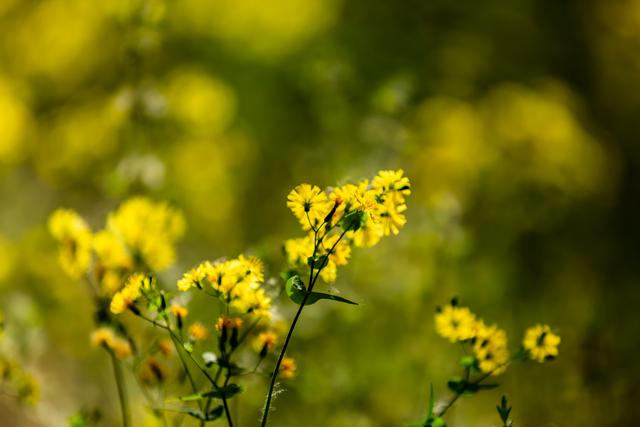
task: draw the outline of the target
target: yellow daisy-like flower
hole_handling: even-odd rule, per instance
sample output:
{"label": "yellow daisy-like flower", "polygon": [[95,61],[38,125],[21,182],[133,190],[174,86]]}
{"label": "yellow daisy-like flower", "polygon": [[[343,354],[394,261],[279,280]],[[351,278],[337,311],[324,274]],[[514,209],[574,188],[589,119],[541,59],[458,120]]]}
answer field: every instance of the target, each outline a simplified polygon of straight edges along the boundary
{"label": "yellow daisy-like flower", "polygon": [[122,359],[126,358],[132,354],[132,349],[130,344],[127,340],[120,338],[116,337],[111,347],[113,351],[117,358]]}
{"label": "yellow daisy-like flower", "polygon": [[93,236],[86,222],[75,211],[67,209],[57,209],[51,216],[48,223],[50,233],[61,244],[59,255],[60,262],[64,270],[72,277],[77,278],[86,272],[91,262],[92,250],[92,242]]}
{"label": "yellow daisy-like flower", "polygon": [[127,280],[123,289],[116,293],[113,297],[110,306],[111,313],[119,314],[132,307],[137,299],[142,295],[141,289],[150,289],[153,285],[153,280],[150,276],[140,273],[133,273]]}
{"label": "yellow daisy-like flower", "polygon": [[476,335],[474,341],[474,353],[478,361],[478,365],[482,372],[498,375],[504,372],[510,356],[507,346],[507,337],[505,331],[500,329],[495,326],[486,326],[482,321],[478,321],[476,327]]}
{"label": "yellow daisy-like flower", "polygon": [[542,363],[558,356],[558,347],[562,339],[557,335],[553,333],[548,325],[537,325],[527,329],[523,341],[523,345],[532,360]]}
{"label": "yellow daisy-like flower", "polygon": [[326,194],[319,187],[306,184],[300,184],[293,189],[289,194],[287,198],[287,205],[299,221],[304,230],[319,227],[331,209],[331,205]]}
{"label": "yellow daisy-like flower", "polygon": [[305,236],[307,237],[286,240],[284,244],[284,249],[289,265],[293,266],[300,265],[306,265],[308,258],[313,255],[314,245],[313,236]]}
{"label": "yellow daisy-like flower", "polygon": [[177,283],[177,286],[180,291],[187,291],[193,287],[201,288],[204,280],[208,275],[212,268],[211,264],[207,260],[187,272],[183,276]]}
{"label": "yellow daisy-like flower", "polygon": [[470,339],[474,337],[476,320],[474,315],[468,308],[455,306],[451,305],[447,305],[438,312],[435,316],[436,332],[441,336],[448,339],[452,342],[462,341]]}
{"label": "yellow daisy-like flower", "polygon": [[376,245],[384,235],[384,230],[381,222],[374,222],[368,216],[358,230],[354,232],[349,232],[349,236],[356,247],[371,247]]}
{"label": "yellow daisy-like flower", "polygon": [[189,336],[191,337],[196,341],[202,341],[206,340],[209,336],[209,332],[207,328],[199,322],[194,322],[189,326],[188,331]]}
{"label": "yellow daisy-like flower", "polygon": [[411,194],[411,188],[409,179],[404,176],[404,171],[401,169],[397,170],[381,170],[374,178],[372,184],[374,190],[382,193],[389,194],[394,198],[401,202],[404,201],[404,197]]}
{"label": "yellow daisy-like flower", "polygon": [[407,208],[405,204],[398,204],[388,198],[380,207],[378,216],[382,229],[384,235],[387,236],[391,234],[397,235],[406,223],[406,218],[404,214]]}
{"label": "yellow daisy-like flower", "polygon": [[282,378],[289,379],[293,378],[295,375],[297,367],[296,363],[294,359],[290,357],[283,357],[280,367],[280,375]]}
{"label": "yellow daisy-like flower", "polygon": [[339,235],[335,234],[334,235],[327,237],[323,242],[324,251],[327,252],[333,248],[332,252],[329,255],[329,259],[337,265],[335,266],[342,266],[347,264],[349,259],[351,255],[351,247],[348,242],[344,239],[338,241]]}

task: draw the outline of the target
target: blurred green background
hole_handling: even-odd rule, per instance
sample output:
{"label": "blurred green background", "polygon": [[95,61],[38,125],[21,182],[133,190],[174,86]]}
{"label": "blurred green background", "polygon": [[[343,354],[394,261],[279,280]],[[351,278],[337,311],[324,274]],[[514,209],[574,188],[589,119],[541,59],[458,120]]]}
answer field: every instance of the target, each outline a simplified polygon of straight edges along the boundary
{"label": "blurred green background", "polygon": [[[279,242],[301,233],[285,205],[286,192],[300,181],[326,186],[372,175],[379,169],[403,168],[413,183],[405,231],[370,250],[358,250],[335,284],[345,295],[362,302],[358,308],[322,303],[305,312],[290,351],[299,363],[299,376],[275,402],[273,426],[400,426],[424,417],[430,381],[443,398],[447,377],[457,373],[459,349],[434,334],[433,308],[456,294],[485,320],[504,326],[514,347],[527,326],[540,321],[556,326],[562,338],[559,360],[547,365],[513,365],[501,379],[503,388],[461,402],[448,417],[451,426],[497,426],[495,406],[504,390],[509,396],[516,426],[640,425],[638,349],[640,291],[638,204],[640,145],[640,0],[533,1],[235,0],[108,0],[0,0],[0,303],[9,322],[5,346],[20,356],[41,382],[42,398],[36,409],[22,408],[0,396],[0,418],[6,426],[62,426],[78,408],[99,406],[117,414],[117,402],[107,358],[87,344],[92,325],[89,297],[84,287],[67,279],[57,263],[56,246],[46,231],[46,216],[59,205],[76,209],[97,228],[108,210],[132,193],[168,200],[185,211],[190,231],[179,247],[179,263],[165,275],[171,281],[198,260],[249,251],[266,258],[269,275],[276,277],[284,264]],[[241,426],[256,425],[266,384],[258,380],[241,402]],[[280,315],[289,320],[292,304],[282,300]]]}

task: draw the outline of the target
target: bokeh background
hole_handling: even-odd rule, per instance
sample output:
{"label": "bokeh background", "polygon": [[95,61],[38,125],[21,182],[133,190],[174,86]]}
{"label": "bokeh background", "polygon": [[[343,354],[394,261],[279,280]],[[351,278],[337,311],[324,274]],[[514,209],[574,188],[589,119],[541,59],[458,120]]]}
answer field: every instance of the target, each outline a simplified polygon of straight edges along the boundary
{"label": "bokeh background", "polygon": [[[42,402],[35,408],[23,408],[0,396],[0,424],[11,426],[62,426],[79,408],[100,406],[107,414],[118,410],[108,359],[88,345],[92,313],[86,288],[68,279],[58,266],[55,244],[46,231],[46,217],[59,205],[76,209],[98,227],[106,212],[132,193],[170,201],[185,211],[190,231],[179,246],[179,263],[166,274],[171,281],[198,260],[249,251],[266,258],[269,274],[276,277],[284,264],[279,242],[300,233],[285,205],[286,193],[297,183],[310,182],[325,186],[373,175],[378,169],[403,168],[413,183],[406,230],[372,249],[357,251],[335,286],[362,304],[357,307],[321,303],[306,312],[290,351],[299,360],[299,376],[276,401],[273,426],[398,427],[425,417],[429,382],[444,397],[446,379],[458,371],[459,349],[436,336],[433,325],[433,307],[456,295],[487,321],[504,326],[514,347],[528,325],[541,321],[555,326],[563,337],[560,359],[548,365],[515,365],[501,378],[502,388],[461,402],[448,417],[451,426],[497,426],[495,405],[504,390],[514,406],[513,418],[517,426],[639,425],[639,245],[640,77],[640,1],[420,0],[233,0],[0,0],[0,303],[9,323],[4,346],[20,356],[41,382]],[[266,383],[258,382],[241,402],[240,426],[256,425]],[[288,320],[292,308],[283,299],[280,314]]]}

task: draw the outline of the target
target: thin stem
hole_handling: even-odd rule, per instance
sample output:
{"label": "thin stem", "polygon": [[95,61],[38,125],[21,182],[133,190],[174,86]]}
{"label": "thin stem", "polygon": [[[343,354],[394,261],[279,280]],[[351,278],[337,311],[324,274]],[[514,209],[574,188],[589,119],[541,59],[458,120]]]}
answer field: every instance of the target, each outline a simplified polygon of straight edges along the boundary
{"label": "thin stem", "polygon": [[[230,411],[228,405],[227,400],[224,394],[222,394],[222,400],[224,409],[229,427],[233,427],[233,424]],[[225,389],[229,382],[231,374],[230,369],[227,369],[226,378],[225,377],[224,388],[225,386]]]}
{"label": "thin stem", "polygon": [[[282,361],[284,357],[296,325],[301,315],[303,309],[322,270],[326,265],[326,260],[319,268],[315,276],[313,276],[315,255],[319,245],[323,240],[318,238],[318,232],[314,230],[314,240],[315,242],[310,269],[310,281],[309,286],[301,302],[286,336],[284,343],[272,374],[262,419],[261,427],[265,427],[266,425],[276,380],[280,367]],[[331,254],[337,245],[349,230],[344,230],[328,252],[327,256]]]}
{"label": "thin stem", "polygon": [[114,375],[116,382],[119,398],[123,427],[130,427],[130,415],[123,375],[122,370],[120,363],[113,352],[109,351],[114,371]]}

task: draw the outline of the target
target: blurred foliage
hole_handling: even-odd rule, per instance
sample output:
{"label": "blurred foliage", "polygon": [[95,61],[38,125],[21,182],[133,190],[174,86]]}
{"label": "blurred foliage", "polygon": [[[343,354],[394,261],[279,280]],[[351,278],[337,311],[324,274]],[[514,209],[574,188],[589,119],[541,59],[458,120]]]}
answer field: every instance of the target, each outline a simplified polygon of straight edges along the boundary
{"label": "blurred foliage", "polygon": [[[635,425],[640,421],[636,334],[640,329],[634,306],[640,302],[638,177],[640,122],[640,4],[639,0],[566,2],[524,0],[476,2],[354,0],[260,1],[149,0],[0,0],[0,304],[15,335],[8,342],[41,384],[41,402],[35,409],[23,409],[0,397],[0,416],[11,426],[61,426],[82,408],[100,407],[108,426],[118,405],[106,359],[88,345],[92,314],[86,289],[65,278],[57,262],[55,244],[46,231],[46,218],[58,206],[74,207],[95,226],[119,201],[137,193],[170,202],[184,210],[189,230],[178,251],[178,264],[163,277],[172,281],[200,259],[236,254],[247,249],[267,260],[269,274],[275,277],[285,262],[279,245],[297,229],[285,206],[286,193],[298,182],[330,183],[367,176],[379,169],[404,168],[414,185],[406,232],[371,251],[357,253],[336,284],[363,303],[356,310],[330,304],[305,314],[290,351],[298,361],[298,379],[275,401],[274,424],[322,426],[397,426],[422,417],[428,401],[428,383],[444,384],[459,353],[436,338],[432,317],[435,304],[456,294],[515,336],[534,319],[556,326],[563,338],[560,359],[532,374],[515,367],[505,378],[504,388],[517,411],[512,416],[515,425]],[[492,391],[451,411],[449,425],[492,425],[501,391]],[[242,410],[240,425],[253,425],[259,414]],[[242,397],[258,408],[264,395],[256,390]]]}

